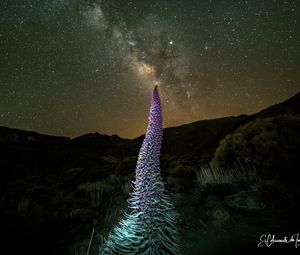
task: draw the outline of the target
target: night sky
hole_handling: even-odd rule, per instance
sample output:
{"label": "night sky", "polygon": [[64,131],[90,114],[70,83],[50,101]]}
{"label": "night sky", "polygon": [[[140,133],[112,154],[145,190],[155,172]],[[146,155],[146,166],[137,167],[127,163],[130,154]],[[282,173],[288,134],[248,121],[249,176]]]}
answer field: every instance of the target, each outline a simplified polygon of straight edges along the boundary
{"label": "night sky", "polygon": [[160,90],[164,112],[164,126],[168,127],[200,120],[232,115],[251,114],[271,105],[285,100],[300,91],[300,52],[299,1],[265,0],[232,1],[228,0],[155,0],[139,0],[133,1],[117,0],[0,0],[0,125],[34,131],[53,135],[76,136],[89,132],[98,132],[104,134],[117,134],[123,137],[135,137],[145,132],[152,90],[156,83]]}

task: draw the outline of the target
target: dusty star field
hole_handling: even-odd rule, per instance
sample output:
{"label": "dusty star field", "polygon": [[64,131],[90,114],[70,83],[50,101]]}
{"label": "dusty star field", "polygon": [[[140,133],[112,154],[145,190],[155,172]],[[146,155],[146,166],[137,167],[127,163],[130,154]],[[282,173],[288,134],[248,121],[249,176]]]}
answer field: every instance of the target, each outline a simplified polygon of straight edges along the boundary
{"label": "dusty star field", "polygon": [[56,135],[76,136],[89,132],[112,134],[133,138],[145,132],[151,92],[155,85],[159,86],[164,112],[164,126],[169,127],[203,119],[215,118],[231,115],[250,114],[291,97],[300,90],[300,56],[299,1],[266,0],[258,1],[192,0],[188,1],[168,0],[151,1],[99,0],[3,0],[0,4],[0,55],[1,61],[0,84],[0,125]]}

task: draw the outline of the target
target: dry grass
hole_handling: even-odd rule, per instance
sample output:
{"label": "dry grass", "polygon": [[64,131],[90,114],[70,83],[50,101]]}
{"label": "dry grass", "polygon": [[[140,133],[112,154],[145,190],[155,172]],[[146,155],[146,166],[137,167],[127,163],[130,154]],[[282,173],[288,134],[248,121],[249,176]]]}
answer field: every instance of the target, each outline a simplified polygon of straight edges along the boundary
{"label": "dry grass", "polygon": [[210,166],[208,165],[201,167],[201,169],[196,172],[197,178],[197,182],[200,187],[204,187],[208,185],[231,185],[229,184],[236,185],[245,185],[250,186],[258,181],[259,177],[255,168],[255,167],[248,165],[236,164],[235,167],[229,168],[220,167],[216,166]]}

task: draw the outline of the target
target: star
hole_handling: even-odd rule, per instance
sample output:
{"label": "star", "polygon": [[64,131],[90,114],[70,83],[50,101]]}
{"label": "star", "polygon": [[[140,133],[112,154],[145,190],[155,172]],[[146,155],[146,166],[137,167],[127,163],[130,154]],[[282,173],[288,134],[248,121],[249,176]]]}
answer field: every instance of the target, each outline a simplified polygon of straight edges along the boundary
{"label": "star", "polygon": [[300,90],[300,78],[298,70],[299,51],[298,34],[296,29],[298,9],[295,1],[237,1],[224,4],[222,0],[208,1],[159,1],[149,4],[146,0],[121,2],[113,0],[74,1],[41,1],[37,5],[35,0],[25,1],[4,1],[4,8],[0,8],[0,32],[1,50],[5,64],[0,73],[1,92],[0,97],[0,126],[5,126],[37,131],[48,134],[57,134],[74,137],[89,132],[97,132],[133,138],[143,134],[145,125],[144,118],[150,91],[156,83],[161,91],[162,103],[169,101],[164,109],[166,126],[173,126],[209,118],[252,113],[291,97]]}

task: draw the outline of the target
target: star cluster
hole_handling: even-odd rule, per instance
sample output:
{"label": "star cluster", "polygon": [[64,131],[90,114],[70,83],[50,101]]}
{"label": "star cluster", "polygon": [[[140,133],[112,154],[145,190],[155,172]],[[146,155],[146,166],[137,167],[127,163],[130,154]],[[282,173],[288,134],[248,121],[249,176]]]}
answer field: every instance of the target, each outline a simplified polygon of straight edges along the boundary
{"label": "star cluster", "polygon": [[230,115],[249,114],[286,99],[300,91],[300,81],[299,68],[300,64],[299,1],[281,1],[277,0],[247,1],[203,0],[175,1],[76,0],[51,0],[47,1],[35,0],[3,0],[0,4],[0,55],[1,61],[0,84],[0,125],[57,135],[76,136],[88,132],[115,134],[125,137],[135,137],[145,132],[146,120],[150,92],[156,84],[160,88],[164,110],[164,126],[172,126],[203,119],[220,117]]}

